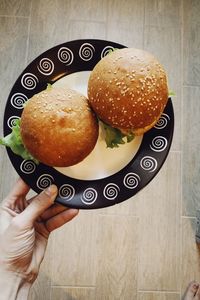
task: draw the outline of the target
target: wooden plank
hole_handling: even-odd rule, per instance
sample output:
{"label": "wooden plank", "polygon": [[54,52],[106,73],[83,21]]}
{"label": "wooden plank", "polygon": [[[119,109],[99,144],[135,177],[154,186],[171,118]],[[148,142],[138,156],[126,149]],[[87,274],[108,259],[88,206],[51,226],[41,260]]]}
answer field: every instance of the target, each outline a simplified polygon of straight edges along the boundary
{"label": "wooden plank", "polygon": [[143,191],[140,191],[138,194],[132,197],[121,203],[117,204],[116,205],[101,209],[102,210],[97,211],[97,213],[102,214],[110,215],[114,215],[119,216],[117,215],[130,216],[139,216],[138,211],[138,207],[140,202],[140,198],[139,194],[143,194]]}
{"label": "wooden plank", "polygon": [[[4,17],[0,17],[0,55],[3,59],[0,60],[0,71],[2,75],[2,78],[0,82],[0,87],[1,91],[0,98],[1,108],[5,106],[9,93],[14,83],[21,72],[25,66],[26,46],[28,35],[28,29],[27,31],[28,23],[28,18]],[[0,117],[2,120],[3,116],[4,109],[1,109],[0,113]]]}
{"label": "wooden plank", "polygon": [[74,20],[90,21],[105,22],[107,18],[107,0],[96,1],[90,0],[72,0],[71,3],[70,14],[70,18]]}
{"label": "wooden plank", "polygon": [[109,0],[108,3],[108,7],[107,30],[107,39],[117,42],[129,47],[143,48],[143,33],[144,11],[144,0],[138,1],[126,1],[128,0],[119,1]]}
{"label": "wooden plank", "polygon": [[180,26],[181,22],[181,0],[167,0],[169,1],[161,0],[154,0],[148,1],[150,0],[145,0],[145,25],[163,27],[175,27]]}
{"label": "wooden plank", "polygon": [[52,284],[55,285],[80,286],[94,286],[96,282],[96,254],[97,240],[98,220],[98,216],[93,213],[94,212],[81,211],[78,217],[74,220],[58,230],[54,234],[54,248],[53,253],[54,257],[52,269]]}
{"label": "wooden plank", "polygon": [[[3,122],[4,110],[9,93],[14,83],[18,77],[25,66],[26,46],[27,39],[28,35],[28,18],[6,17],[0,17],[0,57],[2,58],[0,61],[0,75],[1,73],[0,88],[1,91],[0,96],[0,106],[1,104],[0,117],[1,122],[0,131],[0,137],[4,136],[3,135]],[[2,176],[0,178],[0,195],[2,199],[7,195],[14,183],[17,175],[10,162],[8,158],[7,153],[5,148],[1,146],[0,149],[0,172]]]}
{"label": "wooden plank", "polygon": [[200,179],[200,158],[199,154],[200,144],[200,140],[199,136],[200,126],[199,118],[200,112],[199,100],[200,96],[200,87],[185,87],[183,90],[183,128],[182,133],[183,137],[182,174],[182,214],[186,216],[196,216],[196,210],[200,208],[199,196],[200,192],[200,187],[199,183]]}
{"label": "wooden plank", "polygon": [[69,36],[69,40],[80,39],[88,39],[86,38],[93,39],[105,39],[106,37],[106,26],[104,22],[98,22],[86,21],[88,22],[83,21],[79,21],[72,20],[69,24],[69,30],[68,34]]}
{"label": "wooden plank", "polygon": [[108,300],[121,299],[136,299],[137,291],[137,269],[138,247],[138,218],[127,216],[110,216],[100,216],[100,231],[98,237],[98,258],[97,271],[96,294],[96,300],[100,300],[104,299]]}
{"label": "wooden plank", "polygon": [[196,85],[200,86],[200,57],[199,53],[200,41],[200,20],[199,16],[200,6],[200,1],[196,0],[189,1],[183,0],[183,64],[184,84],[191,85]]}
{"label": "wooden plank", "polygon": [[48,6],[46,1],[39,0],[35,1],[32,1],[31,24],[30,30],[29,49],[28,62],[32,61],[32,60],[43,52],[56,45],[69,40],[68,36],[70,16],[70,1],[60,0],[56,1],[52,0],[48,1]]}
{"label": "wooden plank", "polygon": [[73,300],[77,299],[78,300],[94,300],[95,298],[95,290],[94,288],[80,287],[71,287],[73,288],[67,287],[62,287],[60,288],[56,287],[52,287],[51,292],[51,296],[50,300]]}
{"label": "wooden plank", "polygon": [[24,16],[26,17],[30,15],[31,1],[27,0],[8,0],[10,1],[5,0],[1,0],[0,3],[0,15],[13,16]]}
{"label": "wooden plank", "polygon": [[140,219],[139,234],[140,238],[139,247],[139,265],[138,286],[140,290],[165,291],[170,291],[179,292],[180,280],[180,208],[181,204],[180,189],[180,153],[172,153],[169,156],[166,163],[159,174],[149,185],[145,190],[140,203],[139,213]]}
{"label": "wooden plank", "polygon": [[149,291],[145,292],[142,292],[142,291],[138,293],[138,300],[180,300],[180,294],[176,293],[160,292],[150,292],[152,291],[148,292]]}

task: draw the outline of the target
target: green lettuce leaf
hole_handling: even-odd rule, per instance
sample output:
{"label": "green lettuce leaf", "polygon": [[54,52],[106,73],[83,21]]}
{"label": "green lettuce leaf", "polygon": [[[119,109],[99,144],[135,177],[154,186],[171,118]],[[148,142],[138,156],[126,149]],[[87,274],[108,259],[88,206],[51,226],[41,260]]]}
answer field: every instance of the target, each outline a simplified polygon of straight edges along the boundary
{"label": "green lettuce leaf", "polygon": [[[134,139],[134,134],[130,133],[126,135],[122,133],[119,129],[115,128],[112,127],[105,123],[101,121],[105,135],[105,141],[108,148],[112,148],[119,147],[120,144],[125,144],[125,142],[129,143],[130,142]],[[125,137],[125,141],[124,139]]]}
{"label": "green lettuce leaf", "polygon": [[11,149],[13,152],[14,153],[20,156],[24,159],[28,160],[32,160],[37,164],[39,164],[39,161],[32,156],[27,150],[24,146],[23,143],[20,132],[20,119],[16,119],[15,123],[12,128],[12,132],[8,135],[0,139],[0,145],[3,145]]}
{"label": "green lettuce leaf", "polygon": [[175,96],[176,95],[174,91],[170,90],[169,89],[168,96]]}
{"label": "green lettuce leaf", "polygon": [[46,90],[48,91],[52,89],[52,84],[48,83],[47,82],[47,86]]}
{"label": "green lettuce leaf", "polygon": [[117,50],[118,50],[118,48],[114,48],[112,49],[113,48],[109,49],[107,55],[108,55]]}

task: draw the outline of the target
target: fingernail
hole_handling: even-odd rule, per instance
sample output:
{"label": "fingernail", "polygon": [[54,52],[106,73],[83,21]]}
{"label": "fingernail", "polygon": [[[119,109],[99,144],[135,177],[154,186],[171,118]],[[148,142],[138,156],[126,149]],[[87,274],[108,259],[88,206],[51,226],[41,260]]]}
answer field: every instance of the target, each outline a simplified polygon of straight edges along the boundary
{"label": "fingernail", "polygon": [[45,190],[46,194],[49,194],[47,195],[52,196],[57,193],[57,189],[56,185],[52,185],[50,186]]}

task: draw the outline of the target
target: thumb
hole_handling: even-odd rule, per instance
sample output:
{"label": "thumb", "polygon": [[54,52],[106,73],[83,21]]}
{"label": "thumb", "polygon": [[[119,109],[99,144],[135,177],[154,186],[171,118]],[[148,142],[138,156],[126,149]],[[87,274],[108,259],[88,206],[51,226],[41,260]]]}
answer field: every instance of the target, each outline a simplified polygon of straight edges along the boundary
{"label": "thumb", "polygon": [[55,199],[57,195],[57,189],[56,185],[52,185],[43,191],[37,196],[35,198],[18,217],[19,219],[20,217],[20,222],[25,226],[33,226],[34,223],[39,216],[48,208],[53,204]]}

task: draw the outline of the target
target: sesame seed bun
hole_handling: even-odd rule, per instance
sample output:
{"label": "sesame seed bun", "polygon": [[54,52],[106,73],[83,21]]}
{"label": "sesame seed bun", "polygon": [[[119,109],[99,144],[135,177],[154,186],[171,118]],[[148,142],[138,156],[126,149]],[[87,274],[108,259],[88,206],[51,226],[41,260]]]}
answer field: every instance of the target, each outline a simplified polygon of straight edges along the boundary
{"label": "sesame seed bun", "polygon": [[56,88],[52,87],[33,96],[27,103],[23,111],[21,118],[21,134],[24,145],[34,158],[47,165],[58,167],[66,167],[74,165],[82,161],[93,149],[97,141],[98,135],[98,122],[96,116],[91,110],[88,104],[87,98],[80,94],[70,89]]}
{"label": "sesame seed bun", "polygon": [[153,127],[158,120],[164,109],[168,100],[168,90],[166,74],[163,67],[154,56],[147,52],[139,49],[129,48],[115,50],[100,60],[94,68],[90,76],[88,86],[88,99],[93,109],[102,121],[116,128],[120,129],[123,133],[131,132],[137,135],[141,135]]}

